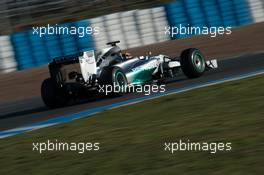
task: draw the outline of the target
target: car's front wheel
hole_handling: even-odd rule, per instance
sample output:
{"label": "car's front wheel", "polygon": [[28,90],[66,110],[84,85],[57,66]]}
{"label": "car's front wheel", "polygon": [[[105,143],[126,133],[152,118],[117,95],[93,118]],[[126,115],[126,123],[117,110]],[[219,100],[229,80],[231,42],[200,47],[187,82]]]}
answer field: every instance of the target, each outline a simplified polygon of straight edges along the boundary
{"label": "car's front wheel", "polygon": [[110,68],[106,68],[102,71],[101,76],[101,84],[102,84],[106,86],[110,86],[112,87],[108,89],[110,89],[113,91],[109,94],[116,96],[114,95],[121,95],[125,93],[126,91],[126,87],[128,86],[128,82],[125,73],[118,67],[112,67]]}
{"label": "car's front wheel", "polygon": [[117,93],[124,93],[128,84],[126,76],[120,68],[114,68],[112,74],[112,80],[114,85],[120,87],[120,91]]}
{"label": "car's front wheel", "polygon": [[181,68],[184,74],[189,78],[195,78],[199,77],[205,72],[206,66],[206,62],[204,57],[200,50],[195,48],[191,48],[183,51],[180,58]]}

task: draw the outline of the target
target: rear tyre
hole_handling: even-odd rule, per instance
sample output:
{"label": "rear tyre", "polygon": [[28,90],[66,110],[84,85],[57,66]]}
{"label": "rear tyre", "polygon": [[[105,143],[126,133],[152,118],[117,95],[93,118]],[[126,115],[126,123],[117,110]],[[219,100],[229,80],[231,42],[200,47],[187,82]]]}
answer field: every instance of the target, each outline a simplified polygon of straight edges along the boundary
{"label": "rear tyre", "polygon": [[53,79],[49,78],[44,80],[41,86],[41,95],[42,99],[46,106],[51,107],[49,108],[54,108],[61,107],[66,105],[68,100],[66,93],[64,93],[63,89],[59,89],[56,85],[52,80]]}
{"label": "rear tyre", "polygon": [[180,58],[181,68],[184,74],[189,78],[196,78],[201,76],[205,71],[206,67],[206,63],[204,57],[200,51],[199,49],[193,48],[192,48],[184,50],[181,54],[181,60]]}

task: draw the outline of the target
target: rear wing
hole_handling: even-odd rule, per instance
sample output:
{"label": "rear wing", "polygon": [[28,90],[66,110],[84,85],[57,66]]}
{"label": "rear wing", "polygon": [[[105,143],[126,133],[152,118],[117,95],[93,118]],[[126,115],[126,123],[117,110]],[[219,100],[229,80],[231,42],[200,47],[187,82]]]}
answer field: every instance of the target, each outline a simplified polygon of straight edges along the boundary
{"label": "rear wing", "polygon": [[63,77],[63,74],[61,70],[62,67],[68,65],[79,63],[79,59],[78,58],[80,54],[76,55],[72,55],[61,57],[57,57],[52,60],[52,62],[50,62],[48,67],[49,67],[50,76],[53,82],[60,86],[61,85],[62,85],[65,79],[65,77]]}
{"label": "rear wing", "polygon": [[91,79],[92,79],[93,76],[97,74],[97,70],[95,54],[94,50],[92,50],[84,52],[82,56],[79,56],[79,59],[81,71],[84,81],[87,82]]}
{"label": "rear wing", "polygon": [[52,62],[49,63],[49,70],[51,79],[58,85],[62,85],[65,81],[65,77],[62,71],[62,67],[68,65],[74,64],[78,64],[79,62],[81,73],[85,82],[88,82],[92,77],[92,76],[97,74],[96,60],[95,56],[95,52],[94,50],[90,50],[90,51],[83,52],[79,54],[72,55],[61,57],[54,58]]}

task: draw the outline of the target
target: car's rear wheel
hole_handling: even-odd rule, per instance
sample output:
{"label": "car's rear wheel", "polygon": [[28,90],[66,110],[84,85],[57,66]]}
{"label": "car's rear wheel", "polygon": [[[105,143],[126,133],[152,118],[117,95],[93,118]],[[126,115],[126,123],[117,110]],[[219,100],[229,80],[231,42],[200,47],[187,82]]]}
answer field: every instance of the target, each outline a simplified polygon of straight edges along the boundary
{"label": "car's rear wheel", "polygon": [[63,89],[59,89],[56,85],[52,80],[53,79],[49,78],[44,80],[41,86],[41,95],[42,99],[46,106],[51,107],[49,108],[54,108],[61,107],[66,105],[68,100],[66,93],[64,93]]}
{"label": "car's rear wheel", "polygon": [[206,63],[203,55],[199,49],[193,48],[189,48],[191,49],[187,49],[182,52],[180,61],[181,65],[181,68],[184,74],[189,78],[196,78],[201,76],[205,71],[206,67]]}

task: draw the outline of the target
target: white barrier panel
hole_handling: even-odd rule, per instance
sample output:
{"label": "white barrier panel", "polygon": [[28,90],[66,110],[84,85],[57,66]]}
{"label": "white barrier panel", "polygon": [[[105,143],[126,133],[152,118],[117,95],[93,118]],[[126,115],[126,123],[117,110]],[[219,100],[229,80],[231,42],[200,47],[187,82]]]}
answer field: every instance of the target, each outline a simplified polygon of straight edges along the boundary
{"label": "white barrier panel", "polygon": [[141,10],[134,10],[125,12],[121,12],[103,16],[102,17],[94,18],[90,20],[92,27],[100,27],[100,34],[93,37],[95,43],[96,49],[101,49],[105,47],[105,43],[112,41],[121,40],[120,47],[123,49],[125,49],[165,41],[171,39],[165,35],[165,28],[168,24],[166,13],[164,7],[158,7],[156,8],[147,9]]}
{"label": "white barrier panel", "polygon": [[105,26],[103,17],[96,17],[98,18],[93,18],[89,20],[89,23],[91,23],[91,25],[94,29],[94,27],[98,27],[99,29],[99,34],[98,34],[93,37],[94,43],[96,48],[102,48],[102,47],[107,41],[107,33],[106,29],[107,29]]}
{"label": "white barrier panel", "polygon": [[140,34],[138,28],[138,23],[136,19],[136,14],[137,10],[133,10],[133,11],[124,12],[120,13],[121,21],[122,26],[124,34],[126,41],[126,48],[138,47],[138,46],[142,45],[142,42],[140,38]]}
{"label": "white barrier panel", "polygon": [[253,17],[254,23],[261,22],[263,22],[264,20],[264,0],[248,0],[249,5],[252,17]]}
{"label": "white barrier panel", "polygon": [[0,71],[6,73],[11,72],[17,70],[17,64],[14,57],[14,53],[13,48],[11,43],[10,38],[9,36],[0,36]]}
{"label": "white barrier panel", "polygon": [[156,29],[156,34],[158,42],[161,42],[166,41],[171,39],[167,36],[169,35],[165,35],[165,26],[167,26],[169,25],[168,22],[165,9],[163,8],[165,7],[160,7],[156,8],[152,8],[151,11],[152,9],[152,14],[154,21],[154,29]]}

